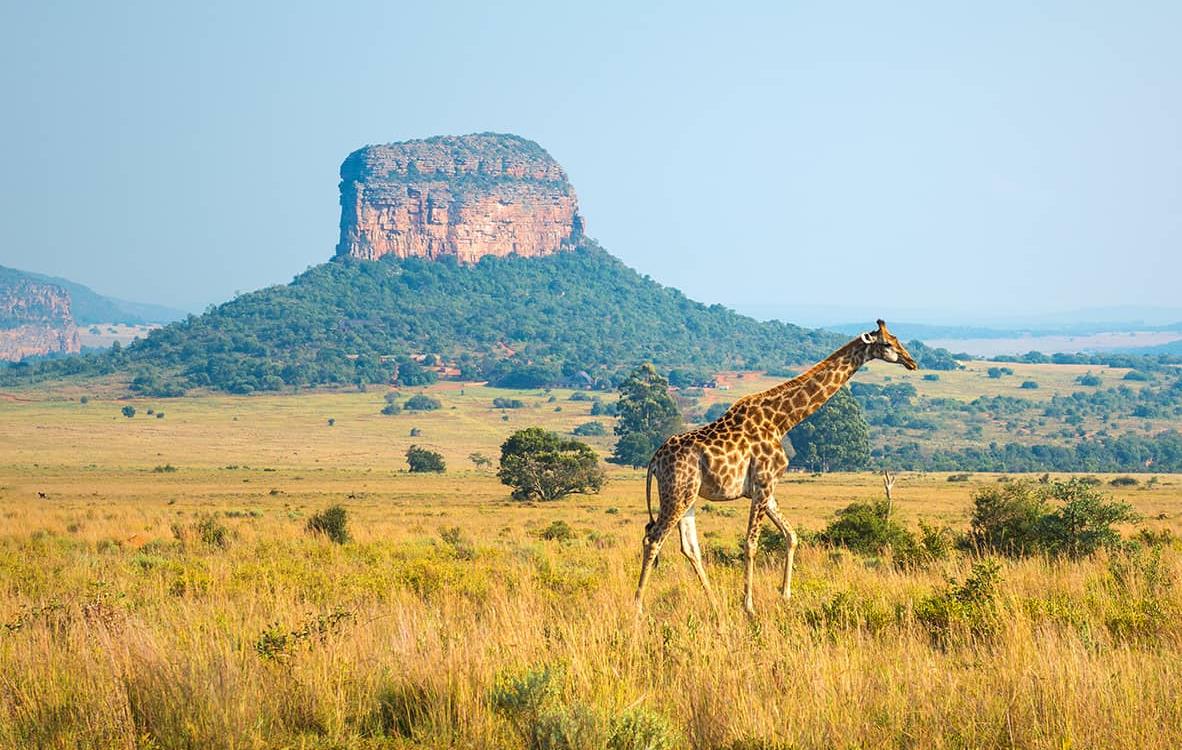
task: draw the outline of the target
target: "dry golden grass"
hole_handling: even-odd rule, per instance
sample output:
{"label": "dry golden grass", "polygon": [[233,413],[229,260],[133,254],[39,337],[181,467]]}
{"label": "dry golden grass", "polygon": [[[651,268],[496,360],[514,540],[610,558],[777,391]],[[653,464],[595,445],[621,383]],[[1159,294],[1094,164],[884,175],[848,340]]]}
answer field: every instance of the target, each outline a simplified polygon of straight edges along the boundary
{"label": "dry golden grass", "polygon": [[[698,518],[723,608],[715,615],[673,543],[665,549],[642,620],[635,622],[631,600],[644,518],[642,475],[614,468],[605,493],[547,504],[516,504],[492,476],[469,469],[430,478],[402,473],[403,427],[414,421],[458,469],[472,450],[492,455],[507,430],[537,422],[556,427],[586,421],[586,403],[536,397],[530,413],[512,412],[506,424],[467,388],[472,404],[427,415],[380,417],[381,393],[158,401],[167,418],[125,420],[114,402],[8,402],[0,410],[0,748],[232,748],[525,747],[571,747],[603,747],[614,717],[643,715],[672,742],[649,747],[735,748],[786,747],[1177,747],[1182,741],[1182,553],[1168,546],[1160,554],[1061,562],[1038,559],[1003,563],[993,618],[955,623],[946,637],[936,637],[924,602],[970,573],[971,559],[959,556],[914,571],[805,543],[799,555],[794,600],[776,599],[779,557],[762,557],[757,574],[757,617],[749,621],[738,606],[742,571],[732,562],[746,506],[717,504]],[[815,530],[850,500],[882,493],[874,475],[788,476],[778,495],[794,524]],[[952,484],[942,475],[905,475],[894,488],[900,514],[964,527],[974,484],[997,481],[992,475]],[[1118,492],[1150,519],[1145,525],[1177,532],[1182,479],[1174,475],[1152,487]],[[553,693],[540,713],[496,711],[496,696],[548,666]],[[335,502],[348,508],[354,542],[341,546],[304,533],[307,516]],[[212,514],[230,533],[225,548],[202,541],[196,525]],[[586,728],[584,744],[556,743],[539,728],[569,725]],[[539,533],[558,520],[573,528],[573,540],[548,542]]]}

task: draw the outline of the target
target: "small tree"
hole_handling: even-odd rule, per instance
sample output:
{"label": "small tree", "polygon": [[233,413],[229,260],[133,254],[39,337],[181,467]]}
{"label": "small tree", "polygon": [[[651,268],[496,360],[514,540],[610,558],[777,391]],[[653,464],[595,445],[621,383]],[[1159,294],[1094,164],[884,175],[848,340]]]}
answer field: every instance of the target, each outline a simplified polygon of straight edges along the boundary
{"label": "small tree", "polygon": [[590,447],[576,440],[561,438],[556,434],[537,427],[532,427],[515,432],[502,444],[498,477],[502,483],[513,488],[512,496],[516,499],[525,500],[535,498],[542,500],[554,500],[573,493],[592,493],[601,490],[605,479],[596,455]]}
{"label": "small tree", "polygon": [[847,387],[842,387],[823,407],[790,431],[789,437],[796,452],[795,460],[812,471],[854,471],[862,469],[869,463],[870,455],[868,426],[860,406]]}
{"label": "small tree", "polygon": [[135,407],[130,405],[125,405],[121,410],[122,415],[128,418],[133,418],[136,413]]}
{"label": "small tree", "polygon": [[443,473],[446,468],[444,457],[439,453],[416,445],[412,445],[407,449],[406,457],[411,473]]}
{"label": "small tree", "polygon": [[619,439],[610,461],[616,463],[638,467],[647,465],[653,454],[665,439],[680,429],[682,422],[676,403],[668,391],[668,381],[650,364],[646,363],[632,372],[620,386],[620,398],[617,404],[618,420],[614,430]]}
{"label": "small tree", "polygon": [[401,414],[402,409],[398,404],[394,402],[388,402],[382,407],[380,414],[388,416]]}
{"label": "small tree", "polygon": [[405,409],[413,411],[427,411],[436,410],[441,408],[441,401],[425,394],[415,394],[408,399],[405,403]]}

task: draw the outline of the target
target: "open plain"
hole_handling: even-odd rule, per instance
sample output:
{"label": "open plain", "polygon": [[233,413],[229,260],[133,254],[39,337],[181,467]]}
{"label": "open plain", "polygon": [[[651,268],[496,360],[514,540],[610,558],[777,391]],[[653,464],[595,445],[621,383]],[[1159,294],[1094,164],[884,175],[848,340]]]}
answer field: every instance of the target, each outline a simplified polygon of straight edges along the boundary
{"label": "open plain", "polygon": [[[711,503],[700,515],[708,569],[723,604],[713,612],[673,542],[666,546],[644,616],[636,621],[631,600],[645,515],[642,472],[612,467],[604,492],[550,503],[516,503],[493,475],[498,444],[511,429],[536,424],[565,432],[590,418],[590,404],[560,390],[530,393],[522,409],[493,409],[490,399],[508,392],[449,382],[428,389],[443,405],[437,411],[382,416],[383,391],[108,401],[96,387],[85,405],[68,385],[44,395],[14,391],[0,405],[0,747],[187,748],[566,747],[569,736],[585,737],[582,747],[1176,747],[1182,740],[1181,556],[1166,532],[1181,533],[1182,476],[1110,490],[1135,506],[1144,519],[1124,535],[1145,529],[1166,542],[1076,561],[1037,558],[1003,561],[991,575],[966,551],[916,566],[805,542],[798,554],[794,599],[776,598],[780,557],[771,535],[759,560],[756,618],[741,614],[739,540],[746,506]],[[913,527],[919,522],[966,529],[974,491],[1003,477],[907,473],[894,487],[896,514]],[[787,475],[777,495],[806,540],[849,502],[882,496],[880,479],[864,474]],[[335,503],[346,508],[352,541],[339,545],[304,530],[309,516]],[[440,449],[449,464],[443,475],[409,474],[402,455],[412,442]],[[983,608],[939,614],[973,579],[990,588]],[[493,458],[492,467],[476,468],[473,452]],[[605,452],[611,436],[589,441]]]}

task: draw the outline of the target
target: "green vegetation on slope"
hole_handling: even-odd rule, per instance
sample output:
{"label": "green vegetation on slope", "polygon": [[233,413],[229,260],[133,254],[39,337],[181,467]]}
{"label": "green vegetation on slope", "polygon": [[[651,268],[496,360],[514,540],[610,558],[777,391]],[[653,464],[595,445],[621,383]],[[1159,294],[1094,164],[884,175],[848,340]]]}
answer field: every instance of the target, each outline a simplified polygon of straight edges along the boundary
{"label": "green vegetation on slope", "polygon": [[240,393],[299,385],[388,382],[394,378],[398,356],[430,353],[458,363],[465,378],[487,378],[507,386],[527,387],[556,382],[583,372],[605,384],[622,368],[646,360],[665,367],[758,368],[816,361],[830,353],[841,337],[777,322],[761,323],[718,305],[705,306],[632,270],[589,241],[577,249],[543,258],[486,258],[469,267],[450,260],[386,259],[376,262],[341,259],[309,269],[287,285],[262,289],[157,331],[123,351],[76,361],[13,368],[3,377],[16,378],[29,371],[50,375],[129,369],[145,373],[143,393],[204,386]]}

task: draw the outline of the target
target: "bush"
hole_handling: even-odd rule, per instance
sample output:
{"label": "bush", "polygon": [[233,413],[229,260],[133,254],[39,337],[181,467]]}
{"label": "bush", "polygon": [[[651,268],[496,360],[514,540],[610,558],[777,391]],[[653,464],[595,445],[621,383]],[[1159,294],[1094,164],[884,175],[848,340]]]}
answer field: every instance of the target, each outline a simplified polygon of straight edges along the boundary
{"label": "bush", "polygon": [[1038,525],[1047,508],[1044,498],[1029,482],[1011,482],[996,486],[984,486],[973,494],[974,509],[970,525],[970,539],[977,547],[1012,555],[1023,555],[1031,553],[1038,548]]}
{"label": "bush", "polygon": [[1100,377],[1090,371],[1085,374],[1077,377],[1075,382],[1081,385],[1091,387],[1096,387],[1101,385],[1102,381]]}
{"label": "bush", "polygon": [[196,525],[197,536],[203,544],[210,547],[223,548],[228,547],[230,534],[229,529],[219,522],[215,514],[206,514],[201,517]]}
{"label": "bush", "polygon": [[1140,483],[1136,478],[1128,476],[1120,476],[1112,479],[1109,484],[1114,487],[1131,487],[1136,486]]}
{"label": "bush", "polygon": [[940,644],[946,644],[958,635],[979,637],[992,635],[997,626],[997,615],[996,602],[998,585],[1001,581],[1000,566],[997,561],[985,559],[973,564],[971,574],[963,584],[958,584],[955,579],[949,579],[945,588],[935,592],[917,602],[914,610],[917,621],[926,628],[931,637]]}
{"label": "bush", "polygon": [[1136,521],[1138,516],[1127,503],[1109,500],[1092,484],[1080,479],[1035,484],[1029,481],[1011,482],[998,486],[983,487],[975,493],[970,538],[978,547],[1017,556],[1039,552],[1076,558],[1088,556],[1103,547],[1116,547],[1122,539],[1112,525]]}
{"label": "bush", "polygon": [[1036,381],[1030,380],[1026,380],[1021,383],[1020,388],[1029,390],[1036,389],[1040,387]]}
{"label": "bush", "polygon": [[588,394],[582,391],[575,391],[570,395],[569,400],[572,401],[592,401],[592,397]]}
{"label": "bush", "polygon": [[572,435],[588,437],[595,436],[602,436],[607,434],[607,429],[603,424],[597,421],[592,421],[578,425],[572,431]]}
{"label": "bush", "polygon": [[80,397],[79,402],[84,405],[89,403],[90,399],[89,395],[84,395]]}
{"label": "bush", "polygon": [[1121,540],[1119,532],[1112,528],[1113,524],[1135,522],[1139,518],[1130,504],[1108,500],[1096,489],[1074,481],[1052,483],[1050,487],[1050,496],[1063,505],[1042,519],[1039,526],[1039,540],[1042,547],[1051,554],[1078,558],[1090,556],[1101,548],[1116,548]]}
{"label": "bush", "polygon": [[405,401],[405,409],[413,411],[428,411],[440,409],[442,405],[439,400],[425,394],[415,394]]}
{"label": "bush", "polygon": [[870,502],[855,502],[838,511],[837,516],[818,536],[819,540],[828,544],[845,547],[863,554],[878,554],[890,548],[902,551],[914,548],[916,544],[914,538],[907,529],[890,518],[886,500]]}
{"label": "bush", "polygon": [[493,399],[492,404],[494,408],[503,409],[519,409],[525,406],[524,402],[519,399],[502,397],[497,397]]}
{"label": "bush", "polygon": [[513,488],[512,497],[521,500],[532,499],[553,500],[575,493],[593,493],[602,488],[605,480],[604,473],[593,450],[579,441],[560,438],[557,434],[535,427],[514,432],[501,446],[500,468],[497,475],[503,484]]}
{"label": "bush", "polygon": [[1123,376],[1122,380],[1129,381],[1146,381],[1150,380],[1150,376],[1143,372],[1135,370],[1131,370]]}
{"label": "bush", "polygon": [[158,419],[162,419],[165,417],[165,413],[161,411],[157,411],[155,417]]}
{"label": "bush", "polygon": [[351,540],[351,536],[347,528],[348,517],[347,510],[339,504],[328,508],[311,516],[308,520],[305,527],[307,532],[328,537],[333,543],[344,544]]}
{"label": "bush", "polygon": [[382,408],[380,414],[389,416],[401,414],[402,409],[398,404],[393,402],[389,402]]}
{"label": "bush", "polygon": [[968,473],[955,473],[949,475],[945,481],[952,482],[965,482],[969,481],[972,475]]}
{"label": "bush", "polygon": [[922,380],[932,382],[939,381],[940,377],[938,374],[931,373],[923,375]]}
{"label": "bush", "polygon": [[136,413],[135,406],[127,405],[122,407],[121,411],[122,415],[128,418],[133,418]]}
{"label": "bush", "polygon": [[561,520],[557,520],[538,532],[538,537],[544,540],[564,542],[573,540],[576,535],[572,527],[565,521]]}
{"label": "bush", "polygon": [[478,468],[482,468],[491,464],[492,463],[492,459],[485,455],[479,452],[473,452],[468,455],[468,459]]}
{"label": "bush", "polygon": [[613,717],[610,723],[609,737],[607,743],[608,750],[670,750],[681,745],[679,735],[664,716],[639,707],[635,707]]}
{"label": "bush", "polygon": [[411,473],[441,473],[445,471],[446,467],[444,459],[440,453],[413,444],[407,449],[406,457]]}

